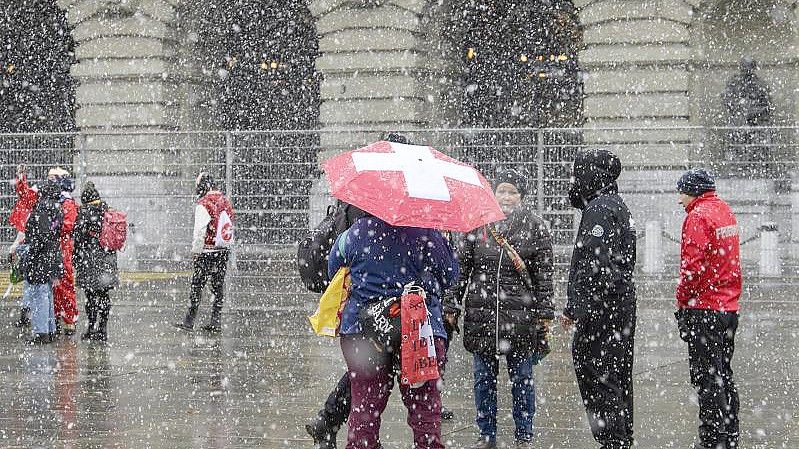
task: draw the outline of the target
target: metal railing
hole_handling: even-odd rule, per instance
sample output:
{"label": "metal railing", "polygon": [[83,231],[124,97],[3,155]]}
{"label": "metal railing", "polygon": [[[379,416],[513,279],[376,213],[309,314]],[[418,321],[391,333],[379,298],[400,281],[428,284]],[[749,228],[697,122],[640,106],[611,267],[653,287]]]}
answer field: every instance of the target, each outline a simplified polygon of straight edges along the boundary
{"label": "metal railing", "polygon": [[[241,271],[258,271],[282,261],[288,273],[295,243],[319,220],[328,201],[326,185],[318,164],[321,158],[340,150],[350,149],[377,139],[384,130],[350,130],[282,131],[123,132],[0,135],[0,178],[11,181],[17,163],[27,163],[33,181],[42,179],[50,166],[59,165],[70,167],[80,186],[92,179],[107,202],[128,212],[132,230],[128,251],[121,256],[123,268],[134,270],[188,269],[188,249],[192,223],[194,178],[201,169],[212,172],[232,199],[237,209],[237,265]],[[568,203],[566,195],[574,153],[582,148],[609,147],[624,161],[625,171],[619,183],[638,223],[659,219],[665,231],[678,236],[682,211],[676,207],[675,181],[683,169],[699,165],[708,166],[721,174],[722,194],[731,197],[742,220],[745,235],[767,221],[777,223],[782,242],[796,242],[789,231],[799,208],[791,196],[791,176],[796,177],[797,127],[757,128],[769,138],[743,144],[738,137],[751,129],[686,127],[678,128],[490,129],[400,129],[412,142],[428,144],[476,167],[490,179],[497,168],[512,166],[527,172],[532,188],[526,200],[548,221],[559,249],[560,266],[565,265],[578,217]],[[0,241],[9,242],[14,236],[6,218],[15,200],[12,182],[5,182],[0,189]],[[737,132],[734,143],[728,136]]]}

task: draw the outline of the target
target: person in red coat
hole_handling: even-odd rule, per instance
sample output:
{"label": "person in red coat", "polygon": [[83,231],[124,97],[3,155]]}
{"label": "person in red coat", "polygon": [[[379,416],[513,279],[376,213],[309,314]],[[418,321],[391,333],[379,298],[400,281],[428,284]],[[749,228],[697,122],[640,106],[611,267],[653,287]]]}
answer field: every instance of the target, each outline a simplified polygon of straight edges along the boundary
{"label": "person in red coat", "polygon": [[677,307],[676,315],[681,339],[688,343],[690,376],[691,382],[698,394],[700,419],[698,448],[729,449],[738,447],[739,429],[738,417],[739,397],[733,378],[731,363],[734,350],[734,339],[738,324],[739,299],[742,289],[739,230],[735,216],[728,204],[716,195],[715,181],[711,174],[701,168],[688,171],[678,181],[679,200],[687,213],[682,229],[680,277],[676,291]]}
{"label": "person in red coat", "polygon": [[53,181],[61,187],[61,207],[64,218],[60,236],[60,246],[64,263],[64,274],[53,286],[55,314],[57,320],[61,326],[62,332],[66,335],[74,335],[78,313],[75,284],[75,272],[72,262],[74,243],[72,235],[78,213],[78,207],[72,195],[75,185],[74,181],[66,170],[56,166],[48,172],[48,179]]}

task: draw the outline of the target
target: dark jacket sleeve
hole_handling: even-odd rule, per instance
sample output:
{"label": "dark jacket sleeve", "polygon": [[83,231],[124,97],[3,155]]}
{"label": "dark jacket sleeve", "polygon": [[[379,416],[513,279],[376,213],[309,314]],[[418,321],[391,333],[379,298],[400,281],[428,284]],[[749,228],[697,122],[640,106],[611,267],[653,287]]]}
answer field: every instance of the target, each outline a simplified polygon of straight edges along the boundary
{"label": "dark jacket sleeve", "polygon": [[590,205],[584,210],[575,244],[575,249],[572,260],[567,293],[568,302],[564,311],[564,315],[575,320],[579,320],[590,316],[600,301],[599,297],[604,296],[613,284],[610,240],[614,231],[617,227],[612,221],[612,212],[604,205]]}
{"label": "dark jacket sleeve", "polygon": [[551,233],[542,220],[537,220],[533,225],[533,234],[532,243],[534,247],[531,260],[527,261],[528,269],[530,275],[534,282],[535,290],[533,293],[538,303],[539,312],[541,317],[546,319],[550,319],[554,317],[554,309],[552,300],[554,295],[553,275],[554,271],[554,267],[552,241]]}
{"label": "dark jacket sleeve", "polygon": [[444,296],[443,307],[445,313],[452,313],[460,317],[463,304],[461,304],[462,299],[468,287],[473,269],[473,259],[476,236],[472,233],[468,233],[457,237],[455,245],[459,270],[459,275],[457,280]]}
{"label": "dark jacket sleeve", "polygon": [[430,266],[434,268],[433,274],[435,277],[441,292],[445,295],[451,288],[459,277],[459,264],[450,244],[442,234],[437,231],[431,234],[430,243],[430,249],[427,253],[430,258]]}

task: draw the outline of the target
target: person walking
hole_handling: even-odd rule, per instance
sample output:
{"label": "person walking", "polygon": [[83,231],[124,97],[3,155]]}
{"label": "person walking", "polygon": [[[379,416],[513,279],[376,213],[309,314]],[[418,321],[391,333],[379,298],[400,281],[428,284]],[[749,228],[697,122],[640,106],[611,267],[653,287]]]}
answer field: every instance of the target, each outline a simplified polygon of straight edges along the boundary
{"label": "person walking", "polygon": [[210,278],[211,288],[214,299],[208,324],[202,329],[213,334],[221,332],[221,314],[224,301],[224,285],[230,248],[233,242],[233,227],[234,211],[231,203],[225,195],[217,189],[214,179],[208,172],[200,172],[195,183],[195,192],[199,198],[195,207],[193,237],[191,250],[193,257],[193,273],[190,292],[190,305],[183,321],[174,324],[180,329],[188,331],[193,330],[200,303],[202,291]]}
{"label": "person walking", "polygon": [[[348,424],[347,449],[379,449],[380,418],[386,406],[392,387],[397,362],[395,354],[379,350],[372,341],[366,338],[359,320],[359,314],[369,305],[388,298],[401,296],[406,285],[415,283],[424,289],[431,323],[438,366],[442,369],[446,361],[445,338],[440,298],[443,292],[452,285],[458,274],[458,266],[450,245],[440,232],[430,229],[392,226],[375,217],[369,216],[359,219],[344,233],[337,238],[329,259],[328,272],[331,277],[342,267],[349,266],[352,283],[351,291],[341,317],[340,334],[342,352],[348,368],[352,401]],[[440,392],[436,381],[428,381],[416,388],[401,384],[399,389],[408,412],[408,422],[412,429],[415,449],[438,449],[444,447],[441,435]]]}
{"label": "person walking", "polygon": [[94,184],[90,181],[83,187],[80,198],[81,204],[73,234],[74,243],[73,264],[76,270],[76,282],[78,287],[84,290],[86,300],[85,309],[88,320],[87,328],[81,339],[107,341],[107,327],[111,304],[109,292],[119,284],[116,252],[103,248],[100,243],[104,217],[109,208],[106,202],[102,200]]}
{"label": "person walking", "polygon": [[679,201],[687,213],[682,228],[680,275],[676,291],[677,307],[676,315],[680,336],[688,345],[690,380],[698,394],[700,423],[696,448],[729,449],[738,448],[739,432],[738,418],[739,400],[731,365],[738,322],[739,301],[742,290],[739,231],[736,218],[728,204],[716,195],[715,180],[708,171],[699,168],[687,171],[678,181]]}
{"label": "person walking", "polygon": [[38,200],[26,223],[26,251],[20,255],[20,269],[28,286],[33,336],[28,340],[31,344],[52,342],[56,331],[56,326],[54,310],[52,284],[63,275],[64,267],[59,244],[60,234],[64,218],[60,203],[60,186],[48,180],[39,190]]}
{"label": "person walking", "polygon": [[500,170],[494,180],[495,196],[507,218],[486,228],[481,228],[465,235],[459,242],[457,251],[461,270],[459,281],[447,296],[445,303],[445,320],[457,324],[462,297],[465,304],[465,315],[463,325],[463,340],[465,348],[473,354],[474,378],[474,399],[477,412],[476,421],[481,436],[472,449],[488,449],[497,448],[497,377],[501,358],[505,357],[511,384],[516,447],[523,448],[533,447],[533,421],[536,409],[533,369],[545,351],[547,324],[555,315],[552,304],[553,288],[553,265],[552,238],[543,220],[522,202],[528,192],[526,179],[516,170]]}
{"label": "person walking", "polygon": [[576,377],[593,436],[603,449],[628,449],[633,443],[633,389],[632,374],[636,320],[636,296],[633,274],[636,258],[636,242],[635,227],[628,208],[619,194],[616,181],[621,173],[621,163],[617,156],[606,149],[580,151],[575,158],[569,196],[572,206],[583,211],[572,256],[567,292],[567,304],[561,317],[561,323],[566,329],[577,323],[573,338],[572,355]]}

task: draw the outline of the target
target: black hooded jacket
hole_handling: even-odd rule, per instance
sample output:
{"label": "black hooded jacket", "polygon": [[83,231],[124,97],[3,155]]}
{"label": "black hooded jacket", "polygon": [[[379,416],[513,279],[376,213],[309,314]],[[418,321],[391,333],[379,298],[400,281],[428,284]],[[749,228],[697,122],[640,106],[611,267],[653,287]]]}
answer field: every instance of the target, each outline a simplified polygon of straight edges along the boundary
{"label": "black hooded jacket", "polygon": [[40,188],[38,200],[28,219],[26,226],[25,239],[28,248],[27,252],[20,260],[20,268],[26,281],[32,284],[45,284],[60,277],[63,273],[64,267],[59,242],[59,234],[64,221],[60,201],[61,188],[54,183],[48,181]]}
{"label": "black hooded jacket", "polygon": [[615,301],[635,302],[635,290],[633,275],[636,258],[636,238],[634,225],[628,208],[618,193],[616,181],[621,171],[621,164],[616,156],[605,150],[594,150],[579,153],[574,164],[573,182],[569,194],[572,204],[583,211],[573,252],[567,292],[568,302],[563,314],[578,321],[597,317],[606,309],[613,306]]}
{"label": "black hooded jacket", "polygon": [[525,262],[533,283],[533,291],[529,291],[505,250],[501,248],[492,235],[480,228],[465,235],[458,243],[458,253],[461,270],[460,280],[445,299],[445,312],[454,312],[454,303],[465,299],[465,315],[463,325],[464,347],[471,352],[494,355],[498,352],[532,352],[536,347],[536,327],[540,318],[551,318],[553,314],[552,298],[553,294],[553,260],[551,235],[541,218],[522,205],[503,222],[497,224],[497,231],[505,237]]}

